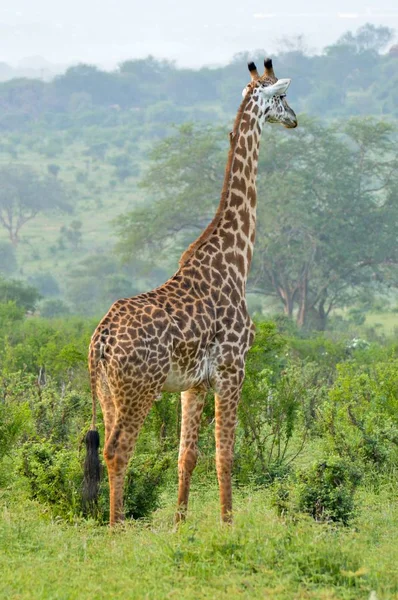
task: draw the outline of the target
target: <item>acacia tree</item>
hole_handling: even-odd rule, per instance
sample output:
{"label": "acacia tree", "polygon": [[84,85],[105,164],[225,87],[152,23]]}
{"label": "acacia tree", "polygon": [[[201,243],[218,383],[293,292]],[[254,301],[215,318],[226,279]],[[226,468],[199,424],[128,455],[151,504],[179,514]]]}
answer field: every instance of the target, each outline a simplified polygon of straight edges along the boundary
{"label": "acacia tree", "polygon": [[[302,117],[299,129],[294,132],[268,126],[260,157],[258,184],[258,220],[256,246],[248,290],[278,298],[286,314],[295,317],[301,327],[311,321],[313,326],[323,329],[332,309],[355,302],[356,294],[368,286],[386,282],[395,266],[398,252],[396,243],[398,171],[397,157],[394,145],[394,129],[390,124],[372,119],[353,119],[338,126],[323,127]],[[221,187],[226,151],[220,143],[220,132],[212,130],[198,131],[189,126],[179,129],[177,134],[156,146],[151,156],[151,165],[141,184],[151,200],[118,220],[119,248],[127,257],[146,250],[159,261],[159,250],[167,250],[167,256],[176,256],[208,223],[215,211]]]}
{"label": "acacia tree", "polygon": [[295,307],[298,324],[303,327],[311,315],[316,321],[316,326],[323,329],[333,308],[353,302],[357,292],[367,286],[385,281],[386,269],[396,264],[398,256],[396,238],[398,212],[395,200],[398,161],[393,138],[394,128],[387,123],[369,119],[352,119],[345,124],[335,127],[324,128],[315,123],[302,123],[298,136],[281,136],[280,132],[272,133],[273,139],[263,157],[259,172],[268,174],[259,178],[259,230],[257,251],[251,281],[265,293],[274,293],[280,298],[286,314],[292,316]]}
{"label": "acacia tree", "polygon": [[191,124],[185,124],[177,129],[176,134],[163,140],[154,146],[149,155],[150,166],[140,182],[143,199],[142,203],[132,211],[116,219],[115,224],[119,239],[117,250],[127,259],[146,249],[152,257],[163,252],[175,260],[182,251],[202,230],[213,217],[222,185],[227,144],[227,130],[223,131],[219,128],[205,128],[200,130]]}
{"label": "acacia tree", "polygon": [[11,242],[15,247],[20,240],[20,231],[27,222],[33,219],[40,213],[57,209],[70,212],[71,208],[67,200],[64,188],[56,178],[49,176],[40,177],[31,167],[20,165],[0,167],[0,223],[7,231]]}

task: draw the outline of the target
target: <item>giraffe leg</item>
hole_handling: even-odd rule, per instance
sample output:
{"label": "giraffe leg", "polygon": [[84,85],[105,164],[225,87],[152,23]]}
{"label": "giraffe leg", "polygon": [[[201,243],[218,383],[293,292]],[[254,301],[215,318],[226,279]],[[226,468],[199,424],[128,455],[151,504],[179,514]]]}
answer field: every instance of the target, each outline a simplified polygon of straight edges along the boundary
{"label": "giraffe leg", "polygon": [[192,389],[181,393],[182,418],[181,423],[181,430],[179,454],[178,464],[179,482],[177,508],[175,519],[176,524],[185,519],[188,501],[191,477],[197,461],[197,445],[200,422],[206,394],[206,390],[198,389]]}
{"label": "giraffe leg", "polygon": [[[124,517],[123,504],[124,481],[128,463],[133,451],[139,432],[150,409],[153,401],[153,395],[149,398],[139,398],[139,406],[131,414],[131,408],[126,411],[119,411],[116,415],[114,426],[104,448],[104,457],[107,465],[110,491],[110,525],[112,526],[117,522],[122,521]],[[129,406],[137,406],[134,402]]]}
{"label": "giraffe leg", "polygon": [[216,466],[220,492],[221,514],[221,520],[228,523],[232,523],[232,476],[233,454],[236,424],[236,419],[237,409],[240,397],[240,385],[239,388],[234,388],[227,393],[224,389],[222,393],[215,393],[215,407],[216,427],[215,431],[216,443]]}
{"label": "giraffe leg", "polygon": [[116,411],[113,399],[110,391],[107,386],[103,385],[103,386],[97,388],[97,396],[100,403],[104,421],[105,431],[105,445],[108,440],[113,429],[115,423],[116,415]]}

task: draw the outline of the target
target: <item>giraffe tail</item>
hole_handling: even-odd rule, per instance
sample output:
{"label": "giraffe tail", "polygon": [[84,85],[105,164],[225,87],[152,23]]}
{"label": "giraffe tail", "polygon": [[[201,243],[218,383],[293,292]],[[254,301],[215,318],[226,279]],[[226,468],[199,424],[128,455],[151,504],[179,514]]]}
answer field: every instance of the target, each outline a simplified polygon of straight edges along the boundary
{"label": "giraffe tail", "polygon": [[89,361],[92,398],[92,422],[90,430],[87,433],[85,438],[86,448],[86,455],[84,465],[83,500],[84,506],[87,512],[91,513],[95,513],[99,491],[101,476],[101,465],[99,455],[99,451],[100,439],[99,434],[96,428],[96,362],[94,356],[90,356],[90,363]]}

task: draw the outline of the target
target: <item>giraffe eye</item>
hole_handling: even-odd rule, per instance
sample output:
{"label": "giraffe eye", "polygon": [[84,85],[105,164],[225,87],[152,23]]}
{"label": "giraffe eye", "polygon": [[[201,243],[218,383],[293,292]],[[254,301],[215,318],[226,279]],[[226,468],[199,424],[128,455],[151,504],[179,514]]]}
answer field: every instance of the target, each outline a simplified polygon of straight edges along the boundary
{"label": "giraffe eye", "polygon": [[284,95],[280,95],[280,99],[282,99],[286,98],[286,94],[282,94]]}

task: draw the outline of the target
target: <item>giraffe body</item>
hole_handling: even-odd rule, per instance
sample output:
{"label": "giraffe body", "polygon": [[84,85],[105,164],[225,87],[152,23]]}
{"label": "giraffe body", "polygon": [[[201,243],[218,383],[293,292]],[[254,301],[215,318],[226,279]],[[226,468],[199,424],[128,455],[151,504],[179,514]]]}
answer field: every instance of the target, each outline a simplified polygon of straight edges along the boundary
{"label": "giraffe body", "polygon": [[181,438],[179,456],[179,483],[177,521],[185,517],[191,476],[196,463],[198,431],[206,393],[211,389],[215,392],[216,446],[216,462],[220,493],[222,520],[230,521],[232,508],[231,475],[236,414],[243,382],[246,355],[254,339],[254,327],[247,309],[245,295],[247,277],[253,252],[256,210],[256,179],[259,145],[262,126],[266,120],[281,122],[289,127],[296,127],[295,115],[281,95],[291,80],[278,81],[266,63],[266,72],[261,79],[251,64],[252,81],[247,88],[235,122],[219,209],[208,227],[183,255],[177,273],[161,286],[150,292],[115,302],[95,330],[90,344],[89,363],[94,402],[99,397],[105,422],[105,438],[104,455],[107,465],[110,485],[110,520],[112,525],[123,517],[123,485],[126,468],[140,429],[153,402],[162,391],[181,392],[182,410]]}

